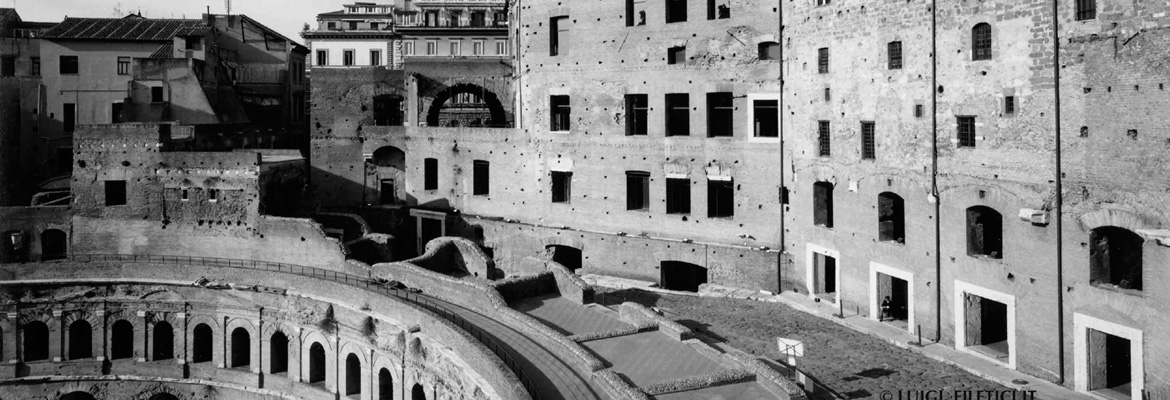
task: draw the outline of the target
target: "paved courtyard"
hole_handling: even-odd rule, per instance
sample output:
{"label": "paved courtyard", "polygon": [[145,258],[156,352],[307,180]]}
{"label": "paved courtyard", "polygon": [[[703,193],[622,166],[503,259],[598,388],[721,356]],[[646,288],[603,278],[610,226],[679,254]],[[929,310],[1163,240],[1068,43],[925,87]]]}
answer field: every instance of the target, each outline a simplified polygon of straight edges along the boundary
{"label": "paved courtyard", "polygon": [[778,360],[775,337],[784,337],[804,341],[807,355],[801,358],[800,369],[829,389],[831,394],[819,393],[813,398],[879,399],[883,390],[898,391],[942,390],[948,392],[958,389],[987,390],[1003,390],[1007,388],[952,366],[922,356],[884,341],[778,303],[767,303],[745,300],[663,294],[630,289],[616,290],[599,288],[599,301],[609,304],[631,301],[661,309],[667,316],[707,336],[754,355],[773,360]]}

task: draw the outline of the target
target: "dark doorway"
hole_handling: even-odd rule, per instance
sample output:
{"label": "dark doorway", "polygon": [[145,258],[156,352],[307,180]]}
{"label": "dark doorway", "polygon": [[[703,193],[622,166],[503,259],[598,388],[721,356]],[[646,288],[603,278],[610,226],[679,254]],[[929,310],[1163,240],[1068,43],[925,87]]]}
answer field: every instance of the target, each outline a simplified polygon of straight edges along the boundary
{"label": "dark doorway", "polygon": [[323,346],[319,343],[314,343],[310,346],[309,355],[309,371],[308,382],[313,383],[324,382],[325,378],[325,352]]}
{"label": "dark doorway", "polygon": [[42,232],[41,237],[42,260],[53,260],[66,258],[67,252],[67,235],[63,231],[55,229],[50,229]]}
{"label": "dark doorway", "polygon": [[396,191],[395,179],[380,179],[380,204],[394,204],[398,203]]}
{"label": "dark doorway", "polygon": [[72,323],[69,328],[69,355],[68,359],[75,360],[92,358],[92,326],[86,320],[79,320]]}
{"label": "dark doorway", "polygon": [[235,368],[236,367],[248,366],[250,362],[250,335],[248,331],[242,327],[234,329],[231,336],[231,363],[229,367]]}
{"label": "dark doorway", "polygon": [[196,363],[213,361],[213,333],[211,328],[205,324],[198,324],[193,331],[193,335],[192,362]]}
{"label": "dark doorway", "polygon": [[1142,256],[1144,240],[1138,234],[1123,228],[1108,226],[1094,228],[1090,233],[1090,282],[1094,285],[1111,285],[1123,289],[1142,290]]}
{"label": "dark doorway", "polygon": [[395,95],[380,95],[374,97],[374,125],[379,126],[401,126],[403,122],[401,107],[403,97]]}
{"label": "dark doorway", "polygon": [[1008,337],[1008,309],[1006,304],[971,294],[966,294],[966,310],[965,314],[966,324],[965,332],[967,345],[978,352],[1007,363],[1010,352]]}
{"label": "dark doorway", "polygon": [[111,344],[110,355],[113,360],[133,358],[134,352],[134,328],[132,324],[125,320],[118,320],[112,325],[110,340]]}
{"label": "dark doorway", "polygon": [[425,252],[425,247],[428,242],[442,236],[443,232],[443,220],[439,219],[422,217],[417,217],[419,220],[419,228],[420,232],[418,246],[418,252],[421,254]]}
{"label": "dark doorway", "polygon": [[379,382],[378,384],[379,390],[378,400],[393,400],[393,379],[391,373],[386,368],[382,368],[379,372],[378,376]]}
{"label": "dark doorway", "polygon": [[1129,398],[1131,394],[1132,372],[1131,343],[1128,339],[1095,330],[1088,329],[1088,354],[1089,390],[1105,392],[1107,396],[1111,394],[1120,395],[1111,397]]}
{"label": "dark doorway", "polygon": [[908,322],[909,308],[908,281],[882,273],[877,273],[877,292],[879,308],[879,320],[905,329]]}
{"label": "dark doorway", "polygon": [[836,302],[837,284],[837,267],[835,258],[821,253],[813,253],[813,260],[814,278],[813,287],[814,293],[817,297],[834,302]]}
{"label": "dark doorway", "polygon": [[356,355],[351,353],[347,356],[345,365],[346,381],[346,394],[347,396],[361,393],[361,365],[360,361]]}
{"label": "dark doorway", "polygon": [[576,271],[582,267],[582,254],[581,250],[573,247],[561,245],[546,245],[546,251],[550,253],[553,261],[562,265],[572,271]]}
{"label": "dark doorway", "polygon": [[114,124],[123,122],[124,120],[122,116],[123,108],[123,103],[119,102],[117,103],[112,103],[111,112],[111,123],[115,123]]}
{"label": "dark doorway", "polygon": [[707,269],[701,266],[689,263],[676,261],[664,261],[660,263],[661,277],[661,284],[664,289],[681,291],[698,292],[699,286],[708,282]]}
{"label": "dark doorway", "polygon": [[168,322],[162,321],[155,324],[152,336],[153,342],[152,360],[168,360],[174,358],[174,336],[172,327]]}
{"label": "dark doorway", "polygon": [[49,355],[49,337],[48,328],[45,323],[39,321],[35,321],[23,326],[24,362],[47,360]]}
{"label": "dark doorway", "polygon": [[271,336],[270,343],[270,373],[276,374],[281,373],[286,373],[288,369],[289,339],[283,333],[278,331]]}
{"label": "dark doorway", "polygon": [[426,396],[423,387],[419,384],[415,384],[412,389],[412,400],[426,400]]}

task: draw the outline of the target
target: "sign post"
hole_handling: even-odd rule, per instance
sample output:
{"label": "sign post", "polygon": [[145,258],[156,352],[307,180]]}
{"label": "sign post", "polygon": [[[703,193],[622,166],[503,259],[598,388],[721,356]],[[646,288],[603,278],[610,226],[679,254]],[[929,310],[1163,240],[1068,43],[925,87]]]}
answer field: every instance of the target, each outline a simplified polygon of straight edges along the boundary
{"label": "sign post", "polygon": [[780,353],[786,357],[786,362],[793,371],[793,379],[807,391],[813,390],[808,384],[807,377],[797,369],[797,357],[804,357],[804,346],[802,342],[797,340],[781,338],[777,338],[777,342]]}

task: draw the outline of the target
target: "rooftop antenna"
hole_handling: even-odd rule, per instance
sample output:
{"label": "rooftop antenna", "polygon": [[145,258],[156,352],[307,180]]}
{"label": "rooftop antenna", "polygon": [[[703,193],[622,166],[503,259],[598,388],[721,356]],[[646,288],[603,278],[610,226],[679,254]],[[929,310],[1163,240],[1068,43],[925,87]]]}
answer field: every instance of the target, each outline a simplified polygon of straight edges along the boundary
{"label": "rooftop antenna", "polygon": [[232,5],[231,4],[231,0],[225,0],[225,10],[226,14],[230,15],[231,13],[231,9]]}

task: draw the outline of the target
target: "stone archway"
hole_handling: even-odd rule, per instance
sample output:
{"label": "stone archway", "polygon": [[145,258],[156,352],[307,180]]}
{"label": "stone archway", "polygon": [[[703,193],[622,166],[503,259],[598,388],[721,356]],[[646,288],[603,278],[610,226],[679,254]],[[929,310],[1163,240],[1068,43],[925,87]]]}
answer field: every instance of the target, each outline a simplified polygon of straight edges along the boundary
{"label": "stone archway", "polygon": [[[496,94],[478,85],[467,83],[462,83],[450,86],[436,95],[428,110],[426,121],[428,126],[452,126],[452,121],[457,124],[453,126],[468,126],[476,124],[491,127],[504,127],[507,123],[507,117],[505,109]],[[457,108],[447,103],[461,94],[470,94],[474,96],[478,96],[482,103],[467,107],[461,106]]]}

